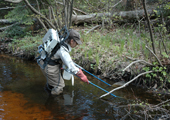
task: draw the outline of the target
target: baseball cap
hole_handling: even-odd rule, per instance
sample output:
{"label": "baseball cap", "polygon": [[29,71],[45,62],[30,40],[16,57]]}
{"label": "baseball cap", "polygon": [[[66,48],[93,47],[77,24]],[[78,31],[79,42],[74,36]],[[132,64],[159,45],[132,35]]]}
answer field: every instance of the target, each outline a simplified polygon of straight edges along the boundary
{"label": "baseball cap", "polygon": [[71,29],[69,31],[69,39],[72,39],[76,41],[78,45],[79,43],[79,45],[83,43],[82,42],[80,39],[80,34],[76,31],[77,30]]}

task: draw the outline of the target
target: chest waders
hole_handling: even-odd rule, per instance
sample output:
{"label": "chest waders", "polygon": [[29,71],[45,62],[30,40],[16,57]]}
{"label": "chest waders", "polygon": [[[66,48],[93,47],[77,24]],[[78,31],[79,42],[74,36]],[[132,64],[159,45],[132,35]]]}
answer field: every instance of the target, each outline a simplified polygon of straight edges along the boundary
{"label": "chest waders", "polygon": [[[48,66],[47,64],[46,73],[47,74],[46,77],[47,82],[46,83],[47,89],[51,91],[53,87],[52,86],[50,87],[48,83]],[[57,79],[61,80],[60,79],[61,70],[59,68],[59,73],[58,74],[59,78]],[[52,88],[51,89],[51,87],[52,87]]]}
{"label": "chest waders", "polygon": [[[61,59],[53,60],[52,59],[47,63],[52,66],[57,65],[59,65],[59,74],[58,72],[59,79],[58,77],[59,81],[61,78],[60,73],[61,75],[61,69],[60,68],[62,67],[62,63]],[[51,88],[48,83],[48,65],[46,65],[46,74],[47,72],[46,78],[47,82],[46,83],[47,88],[51,91]],[[64,47],[68,50],[69,50],[68,46],[65,44],[63,44]]]}

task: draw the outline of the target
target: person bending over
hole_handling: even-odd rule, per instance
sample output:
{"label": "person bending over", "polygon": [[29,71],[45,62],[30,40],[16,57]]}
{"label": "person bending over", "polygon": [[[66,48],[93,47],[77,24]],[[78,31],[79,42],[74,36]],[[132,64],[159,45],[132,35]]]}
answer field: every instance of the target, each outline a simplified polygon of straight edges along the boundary
{"label": "person bending over", "polygon": [[82,43],[82,41],[80,39],[80,34],[75,30],[74,29],[70,29],[69,32],[69,36],[64,43],[66,44],[62,45],[61,45],[60,49],[51,57],[51,60],[50,60],[44,70],[43,68],[42,70],[47,79],[47,85],[51,90],[51,94],[54,95],[58,95],[63,92],[63,88],[65,87],[65,84],[63,79],[61,75],[61,70],[62,64],[66,65],[68,69],[69,70],[73,73],[77,75],[82,81],[88,83],[89,85],[89,82],[86,76],[82,71],[82,70],[75,66],[69,53],[70,51],[71,53],[71,49],[76,47],[77,45],[81,45]]}

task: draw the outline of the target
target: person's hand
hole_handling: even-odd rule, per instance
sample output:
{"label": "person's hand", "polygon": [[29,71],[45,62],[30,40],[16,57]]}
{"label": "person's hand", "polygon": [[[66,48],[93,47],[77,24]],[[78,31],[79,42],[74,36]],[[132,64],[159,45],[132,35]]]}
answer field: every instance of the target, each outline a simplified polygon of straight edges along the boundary
{"label": "person's hand", "polygon": [[79,78],[80,76],[80,78],[83,82],[87,82],[89,85],[89,82],[86,75],[85,76],[81,69],[79,69],[78,73],[76,74]]}

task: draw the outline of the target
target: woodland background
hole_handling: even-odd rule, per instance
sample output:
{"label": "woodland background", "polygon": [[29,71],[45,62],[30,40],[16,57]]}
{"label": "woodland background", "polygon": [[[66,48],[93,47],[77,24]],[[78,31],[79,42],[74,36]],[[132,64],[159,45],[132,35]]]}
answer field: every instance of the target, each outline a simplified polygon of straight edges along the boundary
{"label": "woodland background", "polygon": [[[14,0],[0,0],[0,29],[1,51],[12,55],[31,60],[35,60],[37,53],[37,47],[42,43],[42,39],[46,32],[51,28],[59,30],[65,25],[69,28],[74,28],[80,32],[82,40],[84,41],[82,45],[72,51],[71,54],[75,62],[91,72],[103,78],[109,79],[115,82],[125,82],[119,87],[114,89],[110,92],[123,88],[129,84],[133,84],[144,87],[153,92],[161,98],[160,104],[151,107],[147,104],[138,105],[143,109],[136,112],[139,114],[145,115],[145,118],[154,118],[155,114],[161,119],[169,117],[169,108],[170,78],[169,70],[170,58],[169,59],[170,47],[169,35],[170,31],[170,1],[166,0]],[[109,94],[107,94],[100,96],[103,97]]]}

